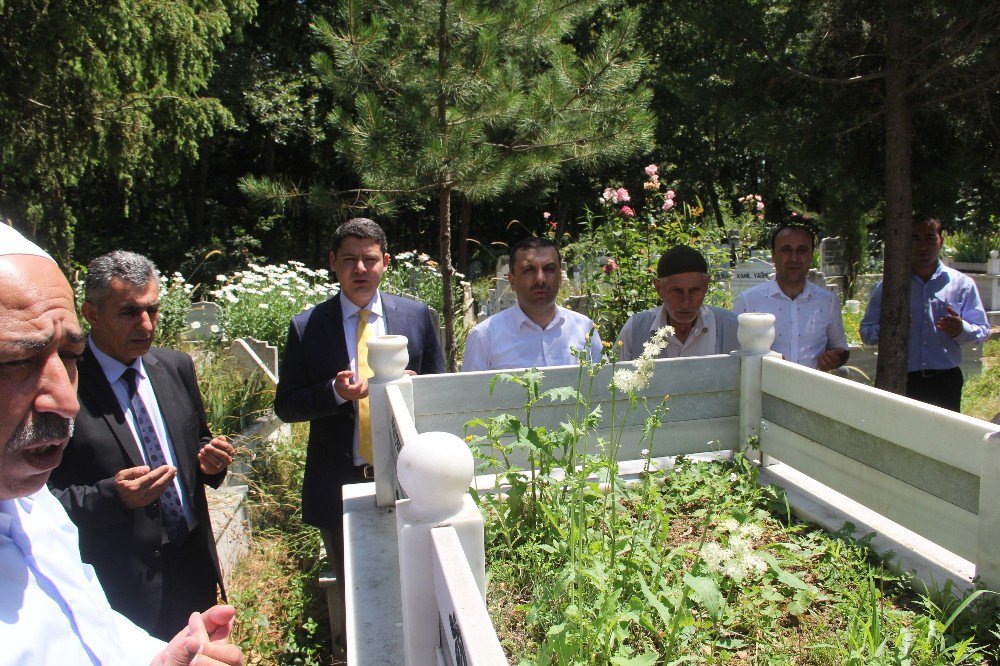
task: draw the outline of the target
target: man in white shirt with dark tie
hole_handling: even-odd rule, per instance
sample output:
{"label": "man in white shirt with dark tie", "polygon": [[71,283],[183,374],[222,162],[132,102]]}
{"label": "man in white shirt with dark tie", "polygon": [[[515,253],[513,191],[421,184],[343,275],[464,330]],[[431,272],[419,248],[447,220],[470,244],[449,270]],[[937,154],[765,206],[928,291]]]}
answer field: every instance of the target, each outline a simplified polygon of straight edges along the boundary
{"label": "man in white shirt with dark tie", "polygon": [[530,236],[514,245],[510,254],[509,285],[517,296],[517,303],[476,325],[467,337],[462,367],[463,372],[473,371],[571,365],[579,362],[571,350],[585,350],[589,359],[596,361],[601,355],[601,341],[592,321],[588,317],[556,305],[555,301],[561,284],[562,266],[558,248],[551,240]]}
{"label": "man in white shirt with dark tie", "polygon": [[810,228],[790,222],[778,228],[772,236],[772,255],[775,267],[775,279],[742,292],[734,299],[733,313],[756,312],[769,313],[775,315],[775,339],[771,348],[789,361],[828,372],[845,364],[849,354],[839,301],[831,291],[819,287],[808,280],[815,244],[815,236]]}

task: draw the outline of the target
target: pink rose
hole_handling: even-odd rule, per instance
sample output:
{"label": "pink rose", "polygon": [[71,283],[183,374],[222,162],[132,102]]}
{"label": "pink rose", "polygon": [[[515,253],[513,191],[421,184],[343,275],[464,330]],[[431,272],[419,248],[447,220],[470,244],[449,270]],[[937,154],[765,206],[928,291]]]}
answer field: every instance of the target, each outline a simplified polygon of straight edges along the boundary
{"label": "pink rose", "polygon": [[543,212],[543,216],[542,214],[544,220],[548,220],[551,216],[552,215],[548,212]]}
{"label": "pink rose", "polygon": [[630,200],[629,192],[624,188],[619,188],[616,193],[617,197],[617,202],[626,202]]}
{"label": "pink rose", "polygon": [[649,164],[644,170],[647,176],[651,177],[657,175],[658,171],[658,167],[654,164]]}
{"label": "pink rose", "polygon": [[620,211],[622,215],[627,218],[632,218],[635,216],[635,212],[627,205],[622,207]]}
{"label": "pink rose", "polygon": [[675,192],[672,190],[668,190],[665,195],[667,199],[668,199],[672,200],[675,196]]}
{"label": "pink rose", "polygon": [[618,202],[616,190],[610,188],[606,188],[603,192],[603,197],[604,201],[611,203],[616,203]]}
{"label": "pink rose", "polygon": [[606,264],[602,267],[605,274],[609,274],[613,272],[619,268],[618,263],[613,259],[609,259]]}
{"label": "pink rose", "polygon": [[667,211],[674,207],[674,202],[672,198],[666,198],[664,203],[661,209],[666,212]]}
{"label": "pink rose", "polygon": [[763,210],[765,206],[765,205],[762,201],[758,201],[756,205],[757,210]]}

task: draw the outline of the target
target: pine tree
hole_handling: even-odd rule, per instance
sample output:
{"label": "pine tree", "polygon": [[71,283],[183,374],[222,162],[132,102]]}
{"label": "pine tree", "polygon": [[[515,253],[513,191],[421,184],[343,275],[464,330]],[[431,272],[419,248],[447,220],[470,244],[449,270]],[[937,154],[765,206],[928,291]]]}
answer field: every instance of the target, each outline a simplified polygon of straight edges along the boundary
{"label": "pine tree", "polygon": [[346,0],[333,21],[317,20],[314,28],[324,48],[312,61],[320,77],[340,101],[331,121],[341,133],[337,149],[352,160],[372,198],[422,193],[436,196],[438,203],[440,259],[443,284],[446,351],[450,370],[456,360],[451,248],[451,204],[454,193],[474,202],[488,201],[550,179],[568,162],[591,164],[620,159],[649,147],[654,123],[647,109],[651,93],[639,81],[645,61],[632,39],[638,30],[637,15],[629,9],[611,17],[603,0]]}

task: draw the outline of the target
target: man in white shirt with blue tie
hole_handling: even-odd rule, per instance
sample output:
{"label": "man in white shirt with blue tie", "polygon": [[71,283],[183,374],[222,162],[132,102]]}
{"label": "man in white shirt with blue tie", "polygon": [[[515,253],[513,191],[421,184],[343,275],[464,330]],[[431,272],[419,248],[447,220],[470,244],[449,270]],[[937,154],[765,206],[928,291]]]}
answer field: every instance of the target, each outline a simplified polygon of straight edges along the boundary
{"label": "man in white shirt with blue tie", "polygon": [[75,389],[77,357],[82,353],[84,338],[75,314],[72,291],[54,261],[8,226],[0,224],[0,573],[0,664],[49,664],[56,666],[84,664],[200,664],[238,664],[242,661],[239,649],[225,643],[234,613],[231,607],[214,607],[203,613],[192,613],[187,625],[168,645],[154,638],[111,609],[91,567],[80,560],[75,527],[44,484],[61,459],[79,408]]}
{"label": "man in white shirt with blue tie", "polygon": [[581,314],[556,305],[555,301],[561,285],[562,266],[558,247],[551,240],[529,236],[513,246],[510,255],[509,285],[517,296],[517,303],[476,325],[467,336],[462,367],[463,372],[473,371],[571,365],[579,363],[572,350],[585,350],[588,358],[593,361],[600,358],[602,348],[600,338],[592,320]]}

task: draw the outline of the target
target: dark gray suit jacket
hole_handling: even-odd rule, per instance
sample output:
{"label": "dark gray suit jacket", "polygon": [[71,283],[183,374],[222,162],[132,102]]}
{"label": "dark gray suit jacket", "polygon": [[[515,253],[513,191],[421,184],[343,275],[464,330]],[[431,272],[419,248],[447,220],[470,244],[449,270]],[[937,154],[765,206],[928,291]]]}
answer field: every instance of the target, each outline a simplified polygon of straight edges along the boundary
{"label": "dark gray suit jacket", "polygon": [[[295,316],[290,324],[284,358],[281,365],[274,407],[277,416],[287,422],[310,421],[310,429],[302,494],[303,521],[319,527],[339,530],[342,523],[342,485],[351,478],[353,467],[353,436],[355,425],[355,406],[353,402],[337,403],[333,386],[337,373],[350,368],[343,326],[340,294],[333,298]],[[405,335],[408,339],[409,369],[419,374],[443,373],[444,361],[436,329],[426,304],[382,292],[381,296],[387,334]]]}
{"label": "dark gray suit jacket", "polygon": [[[199,523],[188,539],[205,547],[187,548],[180,568],[195,567],[202,582],[193,590],[182,580],[171,581],[170,590],[164,590],[164,569],[175,548],[164,548],[167,534],[162,524],[158,501],[140,509],[129,509],[120,501],[113,479],[120,470],[146,464],[109,383],[88,345],[78,364],[81,409],[60,466],[51,475],[49,485],[79,530],[81,558],[94,567],[111,606],[140,626],[152,632],[165,600],[178,609],[176,615],[205,610],[204,601],[215,594],[214,585],[222,582],[203,485],[220,486],[226,472],[207,477],[198,469],[197,452],[211,438],[192,360],[186,353],[153,347],[142,359],[155,393],[171,440],[180,478]],[[172,631],[179,631],[184,624],[178,624]],[[205,579],[213,586],[206,590]]]}

